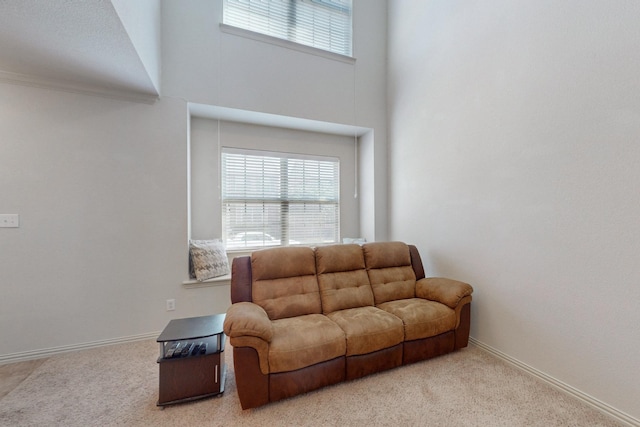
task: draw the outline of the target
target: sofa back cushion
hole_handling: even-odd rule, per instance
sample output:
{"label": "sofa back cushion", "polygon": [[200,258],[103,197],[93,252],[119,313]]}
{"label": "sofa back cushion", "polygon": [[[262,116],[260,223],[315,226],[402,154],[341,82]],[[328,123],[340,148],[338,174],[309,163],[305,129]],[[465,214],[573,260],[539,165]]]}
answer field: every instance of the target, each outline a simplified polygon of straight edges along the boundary
{"label": "sofa back cushion", "polygon": [[321,314],[321,304],[316,273],[315,254],[313,249],[306,247],[284,247],[266,249],[253,252],[251,257],[252,279],[252,298],[253,302],[263,307],[271,320],[286,318],[309,314]]}
{"label": "sofa back cushion", "polygon": [[415,297],[415,289],[416,277],[411,264],[411,257],[409,247],[405,243],[399,242],[376,242],[363,245],[364,256],[369,278],[372,288],[376,305],[390,301]]}
{"label": "sofa back cushion", "polygon": [[362,248],[356,244],[345,244],[320,247],[316,248],[316,267],[323,313],[327,314],[336,311],[344,309],[367,306],[373,306],[374,302],[373,294],[366,270]]}

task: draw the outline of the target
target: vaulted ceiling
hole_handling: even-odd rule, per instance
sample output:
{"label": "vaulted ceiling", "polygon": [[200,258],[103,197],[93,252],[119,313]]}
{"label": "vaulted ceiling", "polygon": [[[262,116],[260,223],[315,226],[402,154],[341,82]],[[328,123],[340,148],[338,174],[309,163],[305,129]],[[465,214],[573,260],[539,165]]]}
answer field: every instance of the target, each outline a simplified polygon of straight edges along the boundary
{"label": "vaulted ceiling", "polygon": [[62,89],[153,99],[159,95],[158,85],[143,61],[112,0],[1,0],[0,5],[0,81],[37,86],[48,86]]}

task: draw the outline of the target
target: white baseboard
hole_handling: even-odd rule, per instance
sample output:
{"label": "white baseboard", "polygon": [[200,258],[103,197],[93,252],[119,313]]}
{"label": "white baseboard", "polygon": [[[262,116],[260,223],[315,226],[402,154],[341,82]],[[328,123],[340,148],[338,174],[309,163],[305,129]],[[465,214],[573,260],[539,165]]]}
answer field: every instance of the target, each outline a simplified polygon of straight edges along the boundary
{"label": "white baseboard", "polygon": [[116,344],[124,343],[156,338],[160,335],[160,332],[155,332],[123,337],[69,345],[16,353],[12,353],[4,355],[0,355],[0,364],[10,363],[36,359],[43,358],[63,353],[99,347]]}
{"label": "white baseboard", "polygon": [[620,411],[613,407],[585,393],[518,360],[511,357],[506,354],[471,337],[469,339],[471,344],[512,365],[515,367],[544,381],[558,389],[584,402],[595,409],[621,422],[633,427],[640,427],[640,420]]}

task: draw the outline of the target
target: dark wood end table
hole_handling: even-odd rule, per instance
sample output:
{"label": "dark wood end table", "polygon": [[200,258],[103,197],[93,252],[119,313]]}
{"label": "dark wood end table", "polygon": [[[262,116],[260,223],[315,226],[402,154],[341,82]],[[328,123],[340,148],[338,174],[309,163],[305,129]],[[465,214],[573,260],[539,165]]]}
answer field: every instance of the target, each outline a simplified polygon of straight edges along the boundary
{"label": "dark wood end table", "polygon": [[159,399],[156,405],[161,406],[193,400],[223,394],[226,376],[226,367],[224,359],[225,336],[223,332],[224,313],[215,315],[171,320],[157,339],[160,346],[160,354],[157,361],[159,365]]}

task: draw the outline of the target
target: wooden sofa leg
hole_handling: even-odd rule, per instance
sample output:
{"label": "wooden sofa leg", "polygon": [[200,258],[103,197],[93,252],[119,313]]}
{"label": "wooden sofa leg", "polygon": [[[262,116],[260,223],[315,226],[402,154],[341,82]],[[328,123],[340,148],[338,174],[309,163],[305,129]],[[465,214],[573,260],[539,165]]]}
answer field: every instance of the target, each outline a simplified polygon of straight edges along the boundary
{"label": "wooden sofa leg", "polygon": [[256,350],[250,347],[233,347],[233,356],[236,385],[242,409],[254,408],[269,403],[269,378],[260,371],[259,358]]}
{"label": "wooden sofa leg", "polygon": [[455,331],[455,350],[469,346],[468,345],[470,329],[470,310],[471,304],[467,302],[462,308],[460,314],[460,322],[458,326]]}

